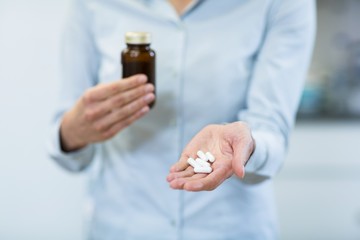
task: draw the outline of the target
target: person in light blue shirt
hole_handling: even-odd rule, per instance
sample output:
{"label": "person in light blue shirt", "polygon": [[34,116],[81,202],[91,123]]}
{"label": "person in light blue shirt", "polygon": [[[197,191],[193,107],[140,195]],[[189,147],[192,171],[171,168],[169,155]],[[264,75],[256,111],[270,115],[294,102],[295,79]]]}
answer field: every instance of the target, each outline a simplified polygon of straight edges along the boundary
{"label": "person in light blue shirt", "polygon": [[[243,239],[252,240],[276,239],[278,235],[276,214],[271,178],[281,169],[313,46],[315,27],[315,4],[313,0],[196,0],[75,0],[64,37],[63,50],[63,74],[59,105],[53,121],[49,153],[64,168],[76,172],[85,170],[89,178],[89,202],[87,239],[131,239],[178,240]],[[124,36],[128,31],[143,31],[153,33],[152,48],[157,52],[156,105],[151,111],[147,105],[155,100],[154,87],[147,83],[144,74],[121,79],[120,53],[126,46]],[[185,161],[199,149],[212,152],[217,159],[210,174],[195,174]]]}

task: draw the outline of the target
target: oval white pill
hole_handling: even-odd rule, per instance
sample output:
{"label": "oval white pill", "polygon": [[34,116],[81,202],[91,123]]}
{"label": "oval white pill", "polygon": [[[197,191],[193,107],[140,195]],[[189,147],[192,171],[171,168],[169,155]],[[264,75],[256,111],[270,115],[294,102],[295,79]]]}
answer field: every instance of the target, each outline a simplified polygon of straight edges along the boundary
{"label": "oval white pill", "polygon": [[188,158],[187,162],[189,162],[187,163],[193,167],[194,168],[203,166],[198,163],[192,158]]}
{"label": "oval white pill", "polygon": [[214,162],[215,161],[215,157],[209,152],[208,152],[205,154],[210,162]]}
{"label": "oval white pill", "polygon": [[203,160],[199,158],[198,158],[194,161],[202,167],[210,167],[210,163],[208,163],[208,162]]}
{"label": "oval white pill", "polygon": [[194,167],[194,172],[197,173],[210,173],[212,172],[212,168],[210,167],[196,167],[195,169]]}
{"label": "oval white pill", "polygon": [[206,155],[203,151],[199,150],[197,153],[197,156],[201,159],[206,162],[208,161],[208,159]]}

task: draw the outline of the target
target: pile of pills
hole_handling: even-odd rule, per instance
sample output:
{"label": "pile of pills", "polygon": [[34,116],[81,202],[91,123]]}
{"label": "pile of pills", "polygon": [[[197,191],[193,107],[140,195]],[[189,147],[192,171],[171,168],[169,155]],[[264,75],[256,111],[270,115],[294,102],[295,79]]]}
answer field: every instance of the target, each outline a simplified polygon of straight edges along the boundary
{"label": "pile of pills", "polygon": [[190,157],[187,161],[189,165],[190,165],[194,168],[194,172],[197,173],[211,173],[212,171],[211,164],[209,163],[213,163],[215,161],[215,157],[209,152],[204,153],[203,151],[199,150],[197,153],[198,159],[197,157],[195,161],[194,159]]}

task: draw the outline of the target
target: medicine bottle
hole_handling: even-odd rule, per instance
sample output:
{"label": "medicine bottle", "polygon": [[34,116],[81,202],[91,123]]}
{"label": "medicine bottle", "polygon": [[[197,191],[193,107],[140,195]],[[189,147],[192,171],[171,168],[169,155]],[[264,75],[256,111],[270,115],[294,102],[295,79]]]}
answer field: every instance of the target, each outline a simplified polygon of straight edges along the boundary
{"label": "medicine bottle", "polygon": [[[151,34],[144,32],[127,32],[125,35],[125,40],[128,47],[122,51],[121,56],[121,61],[123,72],[122,78],[125,78],[137,74],[144,74],[148,77],[148,82],[154,85],[156,90],[155,73],[155,58],[156,56],[155,51],[150,48],[151,40]],[[155,102],[153,102],[149,105],[151,109]]]}

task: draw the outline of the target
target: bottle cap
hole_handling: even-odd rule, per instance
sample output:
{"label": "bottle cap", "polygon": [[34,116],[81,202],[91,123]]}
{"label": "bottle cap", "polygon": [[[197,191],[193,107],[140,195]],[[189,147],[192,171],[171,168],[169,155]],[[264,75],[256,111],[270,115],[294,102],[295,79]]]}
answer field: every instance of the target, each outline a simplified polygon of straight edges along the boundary
{"label": "bottle cap", "polygon": [[125,35],[125,40],[127,44],[150,44],[151,42],[151,34],[147,32],[127,32]]}

